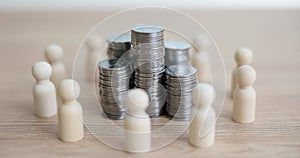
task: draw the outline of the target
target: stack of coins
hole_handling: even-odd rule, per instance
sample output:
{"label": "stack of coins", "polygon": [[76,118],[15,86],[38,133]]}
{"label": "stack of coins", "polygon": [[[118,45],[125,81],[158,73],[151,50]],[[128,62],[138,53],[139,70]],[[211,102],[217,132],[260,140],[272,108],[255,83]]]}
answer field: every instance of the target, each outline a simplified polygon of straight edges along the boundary
{"label": "stack of coins", "polygon": [[174,41],[167,41],[165,45],[165,64],[166,66],[175,65],[189,65],[189,50],[191,46],[190,44],[186,42]]}
{"label": "stack of coins", "polygon": [[[107,42],[109,43],[107,51],[107,54],[110,59],[117,59],[124,60],[124,62],[128,62],[130,65],[131,70],[132,68],[132,60],[129,52],[127,51],[130,51],[131,43],[131,36],[128,34],[123,34],[119,35],[109,35],[107,38]],[[134,87],[134,82],[133,84],[134,79],[134,75],[132,74],[130,79],[130,83],[129,87],[130,89]]]}
{"label": "stack of coins", "polygon": [[103,111],[109,119],[123,119],[126,113],[126,108],[124,104],[124,102],[125,96],[129,88],[130,68],[129,64],[128,63],[121,60],[110,59],[99,62],[98,66],[99,72],[99,91],[100,101]]}
{"label": "stack of coins", "polygon": [[133,58],[134,63],[135,75],[134,83],[135,87],[143,89],[149,94],[150,98],[150,102],[148,107],[147,112],[151,117],[156,117],[160,115],[163,111],[163,107],[165,103],[166,97],[166,92],[163,85],[161,84],[163,75],[165,71],[164,60],[165,53],[164,44],[164,32],[163,34],[164,29],[160,26],[154,25],[137,25],[132,28],[131,32],[132,46],[131,51]]}
{"label": "stack of coins", "polygon": [[196,70],[194,67],[186,65],[172,65],[166,68],[165,85],[168,91],[168,93],[166,107],[167,114],[172,118],[179,120],[189,120],[190,116],[191,109],[193,105],[192,92],[193,87],[197,84],[196,74]]}
{"label": "stack of coins", "polygon": [[128,34],[123,34],[119,35],[111,35],[107,37],[107,42],[109,43],[108,47],[107,52],[108,57],[112,59],[116,59],[120,58],[123,54],[129,50],[131,46],[131,36]]}

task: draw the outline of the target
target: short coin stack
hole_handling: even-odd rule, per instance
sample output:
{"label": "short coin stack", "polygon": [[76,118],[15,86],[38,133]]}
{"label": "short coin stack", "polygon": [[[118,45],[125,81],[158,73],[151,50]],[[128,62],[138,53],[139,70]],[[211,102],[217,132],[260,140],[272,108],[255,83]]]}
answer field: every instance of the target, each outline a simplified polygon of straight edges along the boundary
{"label": "short coin stack", "polygon": [[148,107],[147,112],[151,117],[156,117],[160,115],[163,111],[163,107],[165,103],[166,97],[166,92],[163,85],[161,84],[165,69],[164,62],[165,51],[164,46],[164,32],[163,34],[164,29],[160,26],[154,25],[137,25],[132,28],[131,33],[132,45],[131,52],[134,59],[135,76],[134,83],[135,87],[143,89],[148,92],[150,98],[150,102]]}
{"label": "short coin stack", "polygon": [[99,62],[98,66],[99,72],[99,89],[100,101],[103,111],[109,119],[123,119],[126,113],[126,108],[124,104],[124,99],[127,92],[129,88],[130,68],[129,64],[128,63],[121,60],[111,59],[107,59],[109,60],[104,60],[100,62]]}
{"label": "short coin stack", "polygon": [[187,65],[172,65],[166,68],[165,85],[168,91],[168,93],[166,107],[167,114],[172,118],[176,119],[177,120],[189,120],[190,116],[191,109],[194,103],[193,104],[192,95],[192,90],[194,86],[195,86],[197,82],[196,75],[196,70],[194,67]]}
{"label": "short coin stack", "polygon": [[[107,51],[107,54],[110,59],[119,59],[129,63],[130,65],[131,71],[133,71],[132,68],[132,60],[130,55],[131,41],[131,36],[128,34],[122,34],[118,35],[116,34],[114,35],[109,35],[107,38],[107,42],[109,43]],[[133,84],[134,79],[134,75],[132,74],[130,79],[130,83],[129,87],[130,89],[134,87],[134,82]]]}
{"label": "short coin stack", "polygon": [[166,66],[175,65],[188,65],[189,63],[189,50],[191,46],[190,44],[186,42],[176,41],[169,41],[165,43],[165,64]]}
{"label": "short coin stack", "polygon": [[107,42],[109,43],[108,47],[107,52],[108,57],[112,59],[116,59],[120,58],[123,54],[129,50],[131,46],[131,36],[128,34],[123,34],[119,35],[111,35],[107,37]]}

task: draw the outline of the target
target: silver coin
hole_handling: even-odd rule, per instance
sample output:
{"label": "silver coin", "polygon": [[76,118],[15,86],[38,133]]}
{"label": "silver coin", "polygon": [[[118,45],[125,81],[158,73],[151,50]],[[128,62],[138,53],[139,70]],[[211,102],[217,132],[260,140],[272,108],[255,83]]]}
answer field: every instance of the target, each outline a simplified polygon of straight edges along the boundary
{"label": "silver coin", "polygon": [[109,44],[108,46],[109,50],[113,50],[118,51],[123,53],[130,49],[131,45],[131,36],[128,34],[115,35],[117,34],[113,35],[109,35],[106,40]]}
{"label": "silver coin", "polygon": [[139,79],[135,81],[138,82],[161,82],[162,80],[162,76],[164,75],[156,75],[158,76],[154,75],[156,76],[153,75],[153,77],[143,77],[138,74],[134,76],[136,77],[135,78]]}
{"label": "silver coin", "polygon": [[106,39],[108,43],[113,44],[125,44],[123,43],[127,44],[130,44],[131,40],[131,35],[127,34],[122,34],[120,35],[116,34],[112,34],[114,35],[109,35]]}
{"label": "silver coin", "polygon": [[[162,66],[155,68],[148,68],[138,67],[135,71],[136,76],[140,76],[152,74],[157,75],[157,74],[161,74],[165,72],[165,68]],[[146,67],[145,65],[144,67]]]}
{"label": "silver coin", "polygon": [[186,91],[190,91],[196,84],[195,85],[196,81],[195,83],[190,83],[192,84],[185,83],[187,84],[182,83],[178,85],[170,85],[169,83],[165,83],[165,86],[168,90],[173,91],[181,91],[182,93]]}
{"label": "silver coin", "polygon": [[133,46],[131,47],[134,49],[139,49],[137,50],[142,49],[147,49],[156,48],[160,48],[164,46],[164,41],[160,39],[161,40],[155,41],[153,41],[149,43],[144,43],[138,42],[134,40],[132,42]]}
{"label": "silver coin", "polygon": [[109,76],[116,75],[114,76],[119,75],[124,75],[129,73],[129,65],[128,67],[124,67],[122,70],[121,68],[119,69],[115,68],[111,70],[110,70],[99,68],[99,73],[101,73],[103,75]]}
{"label": "silver coin", "polygon": [[166,66],[175,65],[189,65],[189,50],[191,46],[190,44],[186,42],[176,41],[169,41],[165,43],[165,62]]}
{"label": "silver coin", "polygon": [[125,84],[126,85],[121,85],[114,87],[113,87],[109,85],[104,85],[100,83],[99,84],[98,83],[99,87],[102,87],[98,89],[108,89],[114,91],[120,91],[128,89],[129,85]]}
{"label": "silver coin", "polygon": [[101,70],[105,72],[106,71],[123,71],[124,69],[128,69],[129,64],[123,61],[119,60],[111,59],[106,59],[108,60],[104,60],[100,62],[99,62],[98,66],[99,70]]}
{"label": "silver coin", "polygon": [[114,50],[109,48],[109,50],[108,48],[106,52],[108,56],[110,59],[119,59],[121,57],[123,57],[121,56],[129,50],[130,49],[120,50]]}
{"label": "silver coin", "polygon": [[99,80],[104,80],[111,81],[115,82],[113,81],[119,82],[117,81],[124,80],[125,78],[125,80],[131,77],[131,73],[125,74],[123,76],[121,75],[115,75],[107,76],[99,73]]}
{"label": "silver coin", "polygon": [[158,71],[160,72],[148,73],[140,73],[138,72],[133,75],[136,77],[141,77],[144,78],[142,77],[147,78],[155,78],[159,77],[159,78],[163,76],[164,75],[164,71]]}
{"label": "silver coin", "polygon": [[197,81],[197,79],[195,75],[194,76],[190,76],[186,78],[178,78],[167,75],[165,75],[166,80],[171,83],[177,83],[186,82],[184,83],[192,82],[192,83],[196,81]]}
{"label": "silver coin", "polygon": [[191,46],[189,43],[181,41],[167,41],[165,44],[165,49],[168,50],[172,50],[170,51],[177,50],[189,50]]}
{"label": "silver coin", "polygon": [[[159,62],[161,63],[159,64],[164,64],[164,61],[162,61],[159,60],[164,60],[164,56],[163,54],[160,56],[145,55],[143,56],[134,56],[134,59],[135,63],[150,62],[157,61],[161,61]],[[135,65],[138,66],[138,64]],[[140,63],[139,65],[141,65]],[[160,66],[162,65],[160,65],[158,65]]]}
{"label": "silver coin", "polygon": [[123,107],[119,107],[119,105],[117,104],[105,103],[101,103],[101,106],[104,112],[111,115],[115,115],[122,114],[122,113],[127,111],[125,110],[127,109],[123,110],[124,109]]}
{"label": "silver coin", "polygon": [[168,67],[167,66],[166,73],[167,75],[179,78],[184,78],[195,75],[197,71],[194,67],[190,66],[182,65],[172,65]]}
{"label": "silver coin", "polygon": [[135,84],[135,87],[143,89],[146,91],[151,91],[151,93],[157,92],[158,90],[156,89],[160,88],[161,84],[159,83],[152,83],[148,85],[146,84],[137,84],[139,85]]}
{"label": "silver coin", "polygon": [[107,87],[109,86],[103,87],[106,85],[100,85],[99,83],[99,88],[100,86],[102,87],[98,89],[100,93],[101,92],[104,94],[109,93],[107,94],[122,93],[126,93],[124,92],[128,91],[128,89],[129,85],[128,85],[121,87]]}
{"label": "silver coin", "polygon": [[113,120],[121,120],[125,118],[126,114],[126,112],[120,113],[116,115],[109,114],[104,112],[103,115],[104,118],[107,118]]}
{"label": "silver coin", "polygon": [[101,106],[105,115],[104,116],[110,119],[123,119],[126,114],[126,110],[127,109],[123,110],[125,108],[121,107],[117,107],[119,106],[116,104],[111,104],[101,103]]}
{"label": "silver coin", "polygon": [[192,95],[192,88],[191,90],[187,90],[183,92],[181,91],[173,91],[169,90],[168,93],[170,95],[178,96],[185,95]]}
{"label": "silver coin", "polygon": [[[193,103],[193,99],[192,98],[184,97],[176,97],[178,98],[174,97],[170,97],[170,95],[168,95],[167,98],[168,101],[169,99],[169,102],[176,103],[173,105],[176,105],[177,108],[178,106],[176,104],[185,103]],[[191,106],[187,104],[186,106]]]}
{"label": "silver coin", "polygon": [[141,43],[148,43],[158,41],[163,41],[163,34],[164,28],[162,26],[156,25],[147,25],[141,24],[139,25],[135,25],[131,30],[131,37],[132,41],[135,41]]}
{"label": "silver coin", "polygon": [[168,114],[170,114],[174,116],[177,114],[178,117],[178,115],[185,116],[189,117],[190,115],[191,109],[193,108],[184,108],[186,109],[180,108],[176,109],[172,109],[168,107],[167,106],[167,110]]}
{"label": "silver coin", "polygon": [[108,71],[104,70],[106,71],[100,70],[99,69],[99,74],[105,76],[109,76],[115,78],[130,77],[129,74],[130,76],[130,72],[128,71]]}
{"label": "silver coin", "polygon": [[129,83],[129,78],[127,79],[125,79],[117,81],[115,80],[116,81],[110,80],[105,80],[101,79],[100,78],[99,83],[106,86],[116,87],[125,86],[123,85],[128,85]]}

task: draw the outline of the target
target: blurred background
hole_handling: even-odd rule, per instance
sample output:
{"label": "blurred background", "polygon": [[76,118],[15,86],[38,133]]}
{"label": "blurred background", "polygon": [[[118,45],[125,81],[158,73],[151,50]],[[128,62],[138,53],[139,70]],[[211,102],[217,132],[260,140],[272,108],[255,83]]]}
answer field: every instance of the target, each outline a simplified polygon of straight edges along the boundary
{"label": "blurred background", "polygon": [[[284,61],[290,62],[299,58],[291,58],[291,56],[299,54],[300,32],[300,0],[294,0],[213,0],[209,1],[193,0],[186,1],[176,0],[166,0],[162,1],[158,0],[147,1],[143,0],[87,0],[83,1],[77,0],[47,0],[43,1],[33,0],[0,0],[0,53],[6,60],[1,61],[2,70],[9,74],[1,77],[8,82],[12,82],[10,75],[19,74],[30,84],[33,80],[30,70],[33,63],[40,60],[44,60],[44,50],[49,44],[56,43],[60,44],[63,48],[65,53],[65,61],[70,77],[75,56],[84,38],[93,27],[104,19],[122,10],[137,7],[153,6],[171,8],[185,13],[201,23],[208,31],[217,44],[223,58],[228,82],[230,81],[231,71],[235,66],[233,58],[233,53],[238,47],[245,46],[251,48],[255,55],[254,65],[260,64],[266,67],[266,60],[270,60],[270,56],[277,55],[282,55],[282,57],[273,59],[272,63],[276,63]],[[14,83],[22,87],[27,86],[20,83]],[[290,54],[285,56],[281,52],[289,52]],[[184,25],[179,20],[178,24]]]}
{"label": "blurred background", "polygon": [[43,1],[33,0],[0,0],[0,10],[15,11],[59,11],[57,10],[66,11],[89,11],[94,10],[99,11],[108,10],[127,9],[131,7],[135,7],[148,5],[152,5],[161,6],[179,9],[205,9],[203,10],[212,9],[236,9],[240,10],[245,9],[299,9],[300,5],[300,0],[242,0],[244,1],[236,0],[209,0],[211,1],[203,0],[190,0],[186,1],[178,0],[163,0],[165,1],[157,0],[126,0],[128,1],[120,0],[70,0],[47,0]]}
{"label": "blurred background", "polygon": [[[272,55],[283,52],[294,52],[299,48],[300,22],[300,0],[294,0],[213,0],[209,1],[195,0],[182,1],[180,0],[154,0],[150,1],[142,0],[87,0],[83,1],[79,0],[47,0],[43,1],[33,0],[0,0],[0,54],[11,60],[7,60],[0,62],[5,68],[12,63],[21,62],[15,57],[22,55],[22,61],[26,66],[12,71],[7,69],[7,73],[13,73],[19,70],[23,74],[25,69],[30,70],[31,65],[36,61],[44,59],[43,52],[47,45],[54,43],[58,43],[64,48],[65,54],[65,62],[71,72],[76,52],[79,48],[82,41],[88,32],[97,24],[105,18],[114,14],[122,10],[137,7],[154,6],[175,9],[189,15],[201,23],[209,32],[219,48],[224,60],[226,72],[231,76],[231,71],[235,65],[233,61],[233,53],[238,47],[245,46],[251,48],[256,55],[254,62],[262,63]],[[32,80],[27,70],[25,79]],[[286,57],[282,57],[279,61],[284,59]]]}

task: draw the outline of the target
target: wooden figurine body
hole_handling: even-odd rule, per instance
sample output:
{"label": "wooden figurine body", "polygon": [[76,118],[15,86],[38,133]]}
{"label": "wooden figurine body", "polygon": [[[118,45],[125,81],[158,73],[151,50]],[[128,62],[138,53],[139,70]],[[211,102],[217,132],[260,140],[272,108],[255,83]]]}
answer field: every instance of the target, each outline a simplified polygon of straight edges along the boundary
{"label": "wooden figurine body", "polygon": [[57,114],[57,109],[56,92],[54,84],[49,81],[49,79],[51,75],[52,69],[50,65],[48,63],[44,62],[38,62],[33,65],[32,69],[32,73],[35,78],[37,82],[34,86],[33,90],[34,106],[34,114],[40,117],[49,117],[53,116]]}
{"label": "wooden figurine body", "polygon": [[95,50],[91,52],[90,51],[87,57],[86,67],[87,67],[86,73],[87,73],[86,77],[88,81],[95,81],[96,77],[95,79],[96,66],[98,61],[98,55],[97,50]]}
{"label": "wooden figurine body", "polygon": [[242,123],[250,123],[254,121],[255,119],[256,96],[256,93],[252,85],[254,83],[256,76],[255,70],[250,66],[242,66],[237,70],[236,74],[236,78],[239,85],[238,88],[235,89],[233,97],[233,110],[232,114],[233,114],[232,118],[235,122]]}
{"label": "wooden figurine body", "polygon": [[235,59],[237,66],[233,71],[232,73],[232,77],[231,88],[230,94],[231,98],[233,95],[233,91],[234,93],[235,87],[236,89],[238,85],[235,77],[237,75],[235,75],[238,68],[243,65],[250,65],[253,59],[253,54],[251,50],[247,48],[242,47],[238,49],[235,53]]}
{"label": "wooden figurine body", "polygon": [[201,56],[200,52],[196,52],[198,53],[194,53],[192,57],[192,64],[197,70],[197,78],[198,82],[207,83],[211,83],[210,73],[209,70],[208,65],[205,61],[203,56]]}
{"label": "wooden figurine body", "polygon": [[232,72],[231,87],[230,92],[230,96],[232,99],[234,91],[237,87],[237,84],[235,76],[237,70],[239,66],[237,66]]}
{"label": "wooden figurine body", "polygon": [[49,62],[52,67],[52,71],[53,71],[51,76],[50,79],[53,82],[57,89],[60,82],[66,78],[66,68],[63,62],[62,63],[63,57],[63,50],[59,45],[53,44],[49,46],[48,46],[45,52],[45,56],[48,62]]}
{"label": "wooden figurine body", "polygon": [[54,72],[53,70],[53,74],[50,79],[50,80],[57,85],[59,85],[59,84],[62,80],[66,79],[66,70],[65,65],[61,62],[57,62],[59,63],[53,63],[52,65]]}
{"label": "wooden figurine body", "polygon": [[87,81],[95,81],[95,78],[96,66],[98,62],[100,53],[97,52],[99,51],[103,51],[100,49],[104,49],[105,43],[106,43],[103,39],[98,37],[94,35],[90,35],[92,36],[88,37],[85,43],[88,49],[86,60],[86,77]]}
{"label": "wooden figurine body", "polygon": [[210,107],[207,109],[198,109],[194,107],[192,112],[194,116],[193,121],[191,121],[189,135],[189,141],[193,146],[200,147],[208,147],[213,145],[214,144],[215,134],[215,127],[212,126],[216,123],[216,118],[214,109]]}
{"label": "wooden figurine body", "polygon": [[215,135],[215,131],[216,115],[214,110],[211,106],[214,96],[214,91],[211,85],[203,83],[199,83],[193,90],[193,99],[196,105],[196,106],[193,107],[191,115],[192,120],[191,121],[189,129],[189,141],[193,146],[200,147],[208,147],[213,145],[214,143]]}
{"label": "wooden figurine body", "polygon": [[76,99],[79,97],[80,93],[80,88],[77,82],[73,80],[67,79],[68,80],[63,80],[60,84],[59,88],[59,92],[63,102],[59,109],[58,117],[59,125],[59,138],[63,141],[69,142],[73,142],[78,141],[82,139],[84,135],[84,131],[82,113],[82,108],[80,104]]}
{"label": "wooden figurine body", "polygon": [[125,117],[124,124],[125,132],[125,136],[124,149],[129,152],[146,152],[151,150],[151,123],[149,115],[146,112],[149,102],[149,97],[147,93],[143,90],[141,89],[133,89],[128,91],[127,96],[126,94],[125,104],[128,109],[128,113]]}

